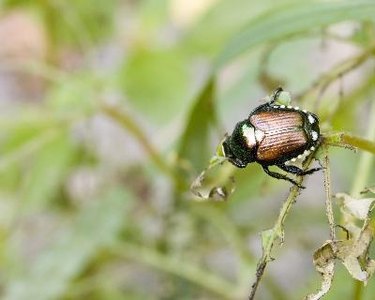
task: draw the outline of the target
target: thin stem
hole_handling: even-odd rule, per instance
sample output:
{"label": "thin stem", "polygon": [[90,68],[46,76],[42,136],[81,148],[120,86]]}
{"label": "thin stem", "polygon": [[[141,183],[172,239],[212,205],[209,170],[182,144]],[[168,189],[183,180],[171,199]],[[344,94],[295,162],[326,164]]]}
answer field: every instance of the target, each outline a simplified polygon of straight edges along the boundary
{"label": "thin stem", "polygon": [[330,182],[331,182],[330,168],[329,164],[328,147],[325,145],[323,145],[324,155],[324,161],[323,159],[324,167],[324,180],[326,196],[325,204],[326,206],[326,212],[330,228],[330,238],[333,243],[333,246],[336,240],[335,225],[334,217],[332,203],[332,195]]}
{"label": "thin stem", "polygon": [[375,142],[374,142],[370,140],[366,139],[346,133],[340,132],[342,133],[333,133],[324,135],[324,142],[326,145],[339,147],[350,148],[357,148],[370,153],[375,154]]}
{"label": "thin stem", "polygon": [[361,281],[355,280],[354,283],[353,300],[361,300],[363,296],[363,283]]}
{"label": "thin stem", "polygon": [[375,44],[374,44],[358,55],[347,59],[336,64],[331,70],[326,73],[322,75],[309,87],[307,89],[296,96],[296,99],[307,99],[307,95],[313,92],[314,90],[319,89],[319,95],[318,100],[331,83],[341,76],[350,72],[361,65],[365,62],[374,54],[375,48]]}
{"label": "thin stem", "polygon": [[[283,242],[283,226],[288,213],[300,192],[300,188],[296,186],[293,186],[288,196],[281,209],[278,217],[272,229],[269,230],[269,235],[266,242],[263,241],[263,253],[261,258],[258,263],[256,271],[256,277],[255,281],[252,285],[250,294],[248,298],[250,300],[254,299],[257,289],[264,273],[266,267],[269,262],[273,260],[271,253],[275,242],[277,238],[280,238],[281,242]],[[306,162],[304,167],[308,168],[312,162],[313,156],[311,156]],[[300,186],[303,182],[304,176],[299,176],[296,181]]]}
{"label": "thin stem", "polygon": [[105,104],[101,104],[101,111],[112,119],[117,122],[126,129],[134,136],[145,151],[150,157],[153,162],[159,169],[172,178],[173,181],[179,181],[176,172],[169,166],[150,142],[150,140],[147,136],[129,114],[122,110],[117,107]]}
{"label": "thin stem", "polygon": [[[218,208],[206,205],[203,203],[197,206],[195,205],[191,207],[192,212],[204,218],[213,225],[216,226],[227,242],[232,248],[240,259],[239,270],[239,290],[246,291],[248,282],[247,281],[247,275],[249,271],[254,268],[254,257],[248,250],[243,242],[243,238],[240,233],[237,226]],[[270,292],[273,293],[275,299],[287,299],[286,296],[277,284],[272,278],[266,278],[265,284]]]}

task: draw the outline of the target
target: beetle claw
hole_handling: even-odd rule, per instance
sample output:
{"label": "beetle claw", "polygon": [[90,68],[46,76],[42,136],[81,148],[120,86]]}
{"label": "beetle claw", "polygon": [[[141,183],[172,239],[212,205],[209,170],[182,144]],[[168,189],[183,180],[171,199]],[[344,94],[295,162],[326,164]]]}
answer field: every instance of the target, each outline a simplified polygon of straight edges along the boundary
{"label": "beetle claw", "polygon": [[318,168],[314,168],[310,169],[304,171],[302,175],[306,175],[313,174],[313,173],[321,170],[324,168],[319,167]]}
{"label": "beetle claw", "polygon": [[297,184],[297,187],[301,189],[306,189],[306,187],[302,185]]}
{"label": "beetle claw", "polygon": [[293,186],[294,185],[301,189],[305,189],[306,187],[298,183],[292,179],[288,178],[287,180],[291,182],[292,184],[293,182]]}
{"label": "beetle claw", "polygon": [[276,178],[276,179],[280,179],[285,180],[290,182],[294,185],[301,189],[305,189],[305,187],[301,185],[294,180],[290,178],[289,177],[279,173],[269,170],[268,166],[262,166],[264,171],[270,176]]}

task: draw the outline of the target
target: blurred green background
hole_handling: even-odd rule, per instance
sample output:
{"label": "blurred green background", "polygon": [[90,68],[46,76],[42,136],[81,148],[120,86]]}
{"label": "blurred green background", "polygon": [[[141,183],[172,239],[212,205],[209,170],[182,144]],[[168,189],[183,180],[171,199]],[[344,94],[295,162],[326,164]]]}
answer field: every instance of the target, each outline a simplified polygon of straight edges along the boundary
{"label": "blurred green background", "polygon": [[[256,163],[243,170],[232,170],[236,179],[236,192],[225,202],[197,202],[189,192],[189,184],[207,165],[224,133],[232,130],[235,123],[245,118],[253,108],[262,103],[261,99],[280,84],[306,108],[321,116],[323,130],[349,131],[360,136],[368,136],[375,106],[374,50],[375,42],[375,1],[203,0],[76,0],[1,0],[0,5],[0,285],[1,299],[246,299],[261,252],[260,231],[271,228],[290,187],[289,183],[267,177]],[[319,173],[311,176],[286,222],[285,245],[274,253],[276,260],[269,265],[256,299],[299,299],[319,286],[320,279],[312,263],[312,254],[330,235],[325,213],[323,175]],[[362,153],[334,148],[331,152],[333,192],[351,192],[361,169],[357,169]],[[356,284],[344,268],[339,264],[333,287],[326,299],[353,299]],[[374,299],[375,284],[372,280],[357,299]],[[368,179],[362,187],[375,183],[374,163],[370,158]],[[325,74],[336,75],[326,88],[312,83],[324,79]]]}

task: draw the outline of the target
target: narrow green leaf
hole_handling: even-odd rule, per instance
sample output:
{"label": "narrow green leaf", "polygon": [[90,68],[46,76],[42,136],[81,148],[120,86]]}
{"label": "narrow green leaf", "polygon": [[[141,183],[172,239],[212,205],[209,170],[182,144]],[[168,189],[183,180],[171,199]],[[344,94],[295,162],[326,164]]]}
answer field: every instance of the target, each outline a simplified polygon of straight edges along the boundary
{"label": "narrow green leaf", "polygon": [[210,81],[194,103],[188,117],[185,129],[182,135],[180,144],[178,150],[178,158],[190,162],[194,170],[199,171],[209,164],[209,159],[214,153],[209,150],[209,127],[216,119],[216,114],[214,102],[214,93],[215,89],[213,81]]}
{"label": "narrow green leaf", "polygon": [[375,2],[371,0],[358,0],[359,1],[325,2],[308,2],[302,1],[296,4],[277,7],[267,13],[263,14],[252,20],[237,34],[229,42],[217,59],[216,64],[216,69],[220,68],[234,58],[253,47],[262,43],[278,40],[294,34],[320,28],[320,27],[347,20],[364,20],[368,19],[372,20],[375,13]]}

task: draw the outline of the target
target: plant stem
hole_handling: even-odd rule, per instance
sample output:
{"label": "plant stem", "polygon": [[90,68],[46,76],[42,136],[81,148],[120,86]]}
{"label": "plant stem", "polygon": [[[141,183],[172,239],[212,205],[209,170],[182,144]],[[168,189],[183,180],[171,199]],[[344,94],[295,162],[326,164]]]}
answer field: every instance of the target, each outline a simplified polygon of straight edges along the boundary
{"label": "plant stem", "polygon": [[324,180],[326,196],[325,204],[326,206],[326,212],[330,228],[330,238],[333,243],[333,247],[335,244],[336,239],[335,226],[334,216],[332,204],[332,196],[331,187],[330,182],[331,184],[331,179],[329,161],[328,150],[328,146],[324,145],[323,144],[324,158]]}
{"label": "plant stem", "polygon": [[[272,261],[271,252],[273,248],[275,242],[278,237],[280,237],[280,232],[284,229],[282,229],[286,216],[299,193],[299,187],[293,186],[290,193],[282,207],[277,220],[274,226],[271,230],[271,235],[266,245],[263,249],[263,253],[261,258],[258,263],[256,271],[256,279],[251,288],[251,292],[249,296],[249,300],[254,299],[258,286],[263,275],[268,262]],[[298,179],[296,183],[300,184],[302,183],[302,179]]]}
{"label": "plant stem", "polygon": [[350,148],[357,148],[370,153],[375,154],[375,142],[373,142],[373,141],[356,136],[346,133],[341,133],[343,132],[339,133],[335,133],[329,134],[324,135],[324,142],[326,145],[339,147]]}
{"label": "plant stem", "polygon": [[[269,262],[273,260],[271,253],[275,242],[277,238],[280,238],[282,244],[283,240],[283,226],[288,213],[300,192],[300,188],[294,185],[291,189],[289,194],[281,209],[278,217],[273,228],[269,230],[270,233],[267,237],[266,243],[263,240],[263,253],[261,258],[258,263],[256,271],[256,277],[255,281],[252,285],[250,294],[248,298],[249,300],[253,300],[255,296],[258,287],[264,273],[266,267]],[[308,168],[312,162],[313,156],[311,156],[306,162],[304,167]],[[304,178],[303,176],[299,176],[296,181],[300,186],[302,183]]]}
{"label": "plant stem", "polygon": [[351,57],[338,63],[329,71],[318,78],[312,85],[295,97],[297,99],[307,99],[307,96],[315,90],[319,88],[319,95],[317,101],[320,97],[328,87],[334,81],[345,74],[350,72],[361,65],[365,62],[374,54],[375,48],[375,44],[356,56]]}
{"label": "plant stem", "polygon": [[112,119],[118,123],[133,135],[149,156],[155,165],[162,171],[166,174],[171,177],[174,182],[179,181],[176,172],[169,166],[150,142],[150,140],[137,124],[135,120],[127,113],[117,107],[105,104],[101,104],[101,111]]}

